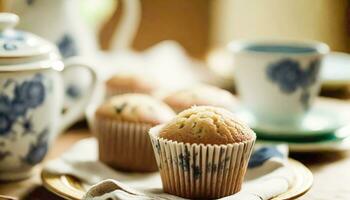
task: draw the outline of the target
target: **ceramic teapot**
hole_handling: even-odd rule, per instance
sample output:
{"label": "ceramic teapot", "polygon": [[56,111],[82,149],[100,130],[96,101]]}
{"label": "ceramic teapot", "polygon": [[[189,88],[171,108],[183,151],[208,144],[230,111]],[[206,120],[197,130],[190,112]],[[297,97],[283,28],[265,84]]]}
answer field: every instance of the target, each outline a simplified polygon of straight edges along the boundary
{"label": "ceramic teapot", "polygon": [[[0,13],[0,180],[11,180],[24,178],[29,176],[34,166],[42,161],[55,137],[63,130],[76,121],[77,118],[83,113],[96,84],[96,74],[89,65],[82,63],[81,59],[74,57],[63,62],[55,45],[31,33],[13,29],[19,20],[17,15],[9,13]],[[62,113],[64,94],[64,80],[63,76],[75,72],[73,71],[78,68],[84,69],[87,74],[75,73],[75,80],[78,82],[88,76],[90,88],[88,93],[84,94],[84,98],[67,108],[66,112]]]}
{"label": "ceramic teapot", "polygon": [[[104,60],[109,59],[108,63],[113,63],[114,66],[120,66],[113,61],[115,56],[121,51],[129,51],[135,36],[141,20],[141,4],[140,0],[120,0],[116,1],[116,13],[121,13],[121,17],[118,21],[111,34],[111,45],[112,49],[118,51],[109,57],[104,56],[100,56],[101,52],[97,41],[96,32],[91,25],[87,24],[79,11],[82,7],[83,2],[79,0],[57,0],[53,1],[43,0],[0,0],[3,4],[3,9],[16,14],[21,18],[21,22],[16,26],[22,30],[28,31],[46,39],[55,44],[60,52],[63,59],[69,58],[73,56],[83,56],[89,58],[89,63],[94,62],[99,68],[95,70],[98,70],[105,65]],[[89,80],[80,80],[78,83],[75,79],[74,72],[64,76],[64,82],[67,86],[65,91],[64,108],[68,107],[75,103],[84,97],[80,94],[84,94],[89,91]],[[82,70],[75,68],[75,73],[87,73]],[[96,27],[100,27],[105,22],[102,19]],[[116,59],[119,61],[119,57]]]}

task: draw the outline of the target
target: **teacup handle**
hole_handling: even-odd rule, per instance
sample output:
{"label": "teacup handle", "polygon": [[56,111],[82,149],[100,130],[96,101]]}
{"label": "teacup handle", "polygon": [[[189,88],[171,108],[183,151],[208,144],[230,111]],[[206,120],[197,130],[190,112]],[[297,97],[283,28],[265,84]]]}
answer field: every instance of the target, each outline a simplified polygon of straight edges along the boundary
{"label": "teacup handle", "polygon": [[[65,67],[61,74],[63,77],[63,73],[68,72],[65,70],[69,70],[76,67],[82,67],[86,69],[90,74],[91,76],[91,80],[90,84],[89,91],[86,91],[82,97],[74,103],[67,107],[66,111],[62,114],[60,124],[60,126],[58,130],[58,134],[62,132],[77,121],[84,113],[85,109],[89,103],[92,96],[95,92],[97,84],[97,74],[93,67],[85,62],[84,62],[82,58],[77,56],[78,57],[72,57],[68,58],[64,61]],[[77,73],[77,81],[79,81],[79,76]],[[64,98],[67,98],[65,94],[64,93]]]}

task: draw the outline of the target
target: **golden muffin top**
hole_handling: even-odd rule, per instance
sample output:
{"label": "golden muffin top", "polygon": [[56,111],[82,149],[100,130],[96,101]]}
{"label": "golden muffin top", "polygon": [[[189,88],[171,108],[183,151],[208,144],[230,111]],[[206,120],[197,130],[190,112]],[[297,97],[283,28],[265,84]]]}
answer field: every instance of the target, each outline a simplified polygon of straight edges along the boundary
{"label": "golden muffin top", "polygon": [[112,90],[119,90],[132,91],[142,93],[149,93],[153,92],[156,88],[156,84],[153,82],[151,78],[145,75],[137,74],[122,74],[124,73],[115,75],[106,82],[107,89]]}
{"label": "golden muffin top", "polygon": [[164,125],[160,131],[159,137],[170,140],[184,143],[211,144],[226,144],[243,142],[256,138],[255,133],[244,123],[239,120],[230,112],[222,108],[207,106],[195,106],[180,113],[172,120]]}
{"label": "golden muffin top", "polygon": [[199,85],[191,88],[175,91],[167,96],[162,100],[165,102],[177,112],[180,112],[195,105],[205,105],[221,107],[228,109],[232,109],[237,105],[237,101],[235,97],[229,92],[223,89],[216,87],[208,85]]}
{"label": "golden muffin top", "polygon": [[167,105],[161,101],[154,98],[150,96],[143,94],[131,93],[133,94],[126,94],[115,96],[111,98],[97,109],[96,114],[97,117],[102,117],[119,120],[130,122],[134,122],[145,123],[154,125],[166,122],[172,119],[175,115],[174,111]]}

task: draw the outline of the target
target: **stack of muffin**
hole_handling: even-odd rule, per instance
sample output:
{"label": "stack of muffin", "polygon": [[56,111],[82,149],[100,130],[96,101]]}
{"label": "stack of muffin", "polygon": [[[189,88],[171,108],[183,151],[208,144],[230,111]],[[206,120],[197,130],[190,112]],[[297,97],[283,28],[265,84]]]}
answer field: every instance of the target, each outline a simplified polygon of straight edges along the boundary
{"label": "stack of muffin", "polygon": [[[249,158],[256,138],[255,133],[246,125],[237,119],[230,111],[237,103],[233,95],[226,91],[212,86],[202,85],[170,93],[161,99],[150,96],[156,91],[156,85],[149,80],[135,76],[127,76],[119,75],[111,78],[107,83],[107,101],[96,110],[94,124],[94,131],[99,143],[99,160],[118,170],[137,172],[150,172],[159,170],[165,192],[187,198],[217,198],[227,196],[238,192],[241,187]],[[177,117],[174,110],[178,113]]]}

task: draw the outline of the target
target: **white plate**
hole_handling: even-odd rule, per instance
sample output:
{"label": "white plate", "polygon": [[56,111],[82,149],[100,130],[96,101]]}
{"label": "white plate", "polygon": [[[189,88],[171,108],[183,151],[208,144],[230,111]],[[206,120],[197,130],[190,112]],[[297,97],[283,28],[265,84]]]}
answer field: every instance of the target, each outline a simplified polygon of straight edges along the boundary
{"label": "white plate", "polygon": [[[52,174],[43,170],[41,177],[44,187],[50,191],[63,198],[69,200],[74,200],[81,199],[87,190],[88,186],[85,185],[80,181],[72,176],[68,175],[64,175]],[[313,176],[309,169],[299,162],[290,158],[288,161],[289,168],[292,169],[296,176],[293,185],[286,192],[272,199],[273,200],[286,200],[295,199],[301,196],[307,192],[311,188],[313,181]]]}

